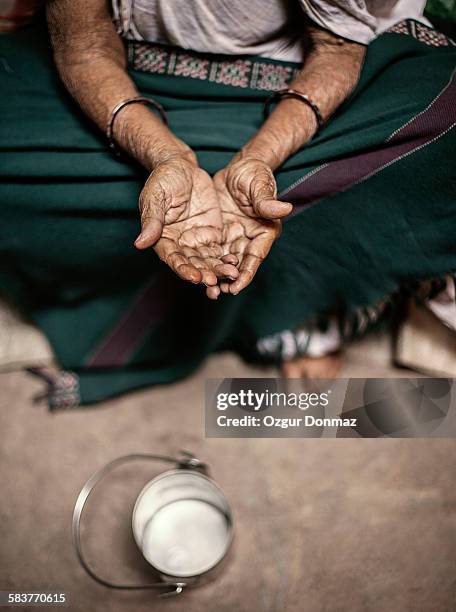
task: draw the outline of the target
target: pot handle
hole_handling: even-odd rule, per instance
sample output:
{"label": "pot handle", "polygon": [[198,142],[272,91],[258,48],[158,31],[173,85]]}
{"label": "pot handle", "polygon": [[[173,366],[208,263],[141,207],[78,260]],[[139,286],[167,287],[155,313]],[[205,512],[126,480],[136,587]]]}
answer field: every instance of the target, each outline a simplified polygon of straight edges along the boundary
{"label": "pot handle", "polygon": [[130,590],[165,589],[159,596],[163,597],[181,594],[187,583],[183,582],[159,582],[141,585],[129,584],[117,584],[98,576],[88,564],[83,553],[80,534],[80,529],[82,513],[89,496],[97,484],[109,473],[119,466],[132,461],[143,460],[162,462],[175,464],[178,468],[189,469],[197,469],[207,474],[207,465],[201,461],[188,451],[180,451],[179,456],[175,457],[145,453],[131,454],[116,458],[97,471],[89,478],[80,491],[74,507],[72,523],[73,542],[79,562],[88,575],[98,583],[113,589]]}

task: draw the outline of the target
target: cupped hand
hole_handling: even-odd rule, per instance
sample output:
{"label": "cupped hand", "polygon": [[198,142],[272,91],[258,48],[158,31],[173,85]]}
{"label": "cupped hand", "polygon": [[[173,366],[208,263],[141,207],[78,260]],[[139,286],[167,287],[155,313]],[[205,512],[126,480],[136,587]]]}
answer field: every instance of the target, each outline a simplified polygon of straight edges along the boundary
{"label": "cupped hand", "polygon": [[207,288],[208,297],[215,299],[218,295],[217,282],[234,281],[240,276],[236,265],[238,261],[234,252],[224,252],[222,245],[222,215],[213,182],[210,176],[193,162],[179,157],[167,160],[157,165],[149,177],[140,195],[141,231],[134,245],[139,249],[153,247],[160,259],[167,263],[180,278],[195,283],[203,283]]}
{"label": "cupped hand", "polygon": [[223,249],[225,256],[237,257],[239,273],[238,279],[221,279],[219,286],[210,288],[210,297],[217,297],[220,291],[236,295],[252,281],[259,267],[268,254],[274,242],[281,233],[281,218],[287,216],[292,210],[291,204],[277,200],[277,191],[275,179],[269,166],[261,160],[253,159],[242,159],[232,163],[214,176],[214,185],[217,193],[223,220]]}

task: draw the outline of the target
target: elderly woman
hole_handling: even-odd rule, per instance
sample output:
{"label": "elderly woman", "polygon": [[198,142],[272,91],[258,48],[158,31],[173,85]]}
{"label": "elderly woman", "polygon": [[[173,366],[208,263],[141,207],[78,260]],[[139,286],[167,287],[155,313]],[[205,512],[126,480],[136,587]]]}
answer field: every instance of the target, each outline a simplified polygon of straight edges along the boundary
{"label": "elderly woman", "polygon": [[[338,350],[342,341],[375,323],[404,288],[412,291],[417,281],[440,277],[456,269],[456,209],[451,178],[454,167],[455,79],[456,51],[451,40],[419,21],[404,18],[419,16],[420,2],[361,0],[229,0],[119,0],[51,0],[46,8],[57,78],[44,25],[0,39],[2,185],[0,286],[45,330],[65,371],[57,377],[47,373],[54,390],[51,405],[75,405],[149,384],[169,382],[192,371],[209,352],[234,349],[245,358],[282,363],[287,376],[334,375],[333,358],[314,359]],[[137,195],[142,229],[137,231]]]}

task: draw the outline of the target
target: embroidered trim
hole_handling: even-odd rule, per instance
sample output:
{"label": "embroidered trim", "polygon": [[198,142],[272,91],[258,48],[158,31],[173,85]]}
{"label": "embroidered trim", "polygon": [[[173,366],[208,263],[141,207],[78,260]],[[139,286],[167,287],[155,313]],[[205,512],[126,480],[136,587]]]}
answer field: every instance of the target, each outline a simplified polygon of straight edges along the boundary
{"label": "embroidered trim", "polygon": [[[298,68],[283,64],[271,63],[266,60],[260,61],[238,58],[232,58],[215,59],[212,55],[185,50],[147,42],[130,40],[126,41],[130,68],[137,70],[155,74],[164,74],[207,81],[229,86],[274,92],[286,88],[298,72]],[[444,34],[424,24],[411,20],[403,20],[388,29],[385,33],[392,33],[410,36],[427,45],[436,47],[456,45],[454,41]]]}
{"label": "embroidered trim", "polygon": [[34,399],[39,400],[45,397],[51,410],[75,408],[79,406],[81,401],[78,375],[74,372],[61,370],[50,367],[29,368],[28,371],[46,382],[48,386],[47,393],[43,396],[38,396]]}
{"label": "embroidered trim", "polygon": [[456,46],[456,42],[444,34],[425,24],[412,20],[404,20],[397,23],[388,29],[385,33],[393,33],[411,36],[417,40],[429,46],[441,47],[442,46]]}
{"label": "embroidered trim", "polygon": [[299,69],[286,65],[245,59],[233,58],[215,59],[203,54],[185,50],[179,50],[145,42],[128,41],[128,55],[130,67],[140,71],[157,74],[165,74],[203,80],[233,87],[247,88],[266,91],[277,91],[286,87],[293,80]]}

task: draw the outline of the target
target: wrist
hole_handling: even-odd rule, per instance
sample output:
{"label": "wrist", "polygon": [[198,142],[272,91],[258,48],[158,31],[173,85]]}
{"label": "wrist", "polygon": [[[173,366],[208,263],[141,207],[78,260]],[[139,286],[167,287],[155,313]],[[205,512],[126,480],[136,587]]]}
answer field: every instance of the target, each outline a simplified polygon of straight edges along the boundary
{"label": "wrist", "polygon": [[162,164],[174,161],[183,161],[187,165],[193,167],[197,167],[198,163],[196,155],[190,147],[176,138],[165,139],[151,142],[149,146],[149,153],[148,161],[146,166],[149,171],[153,171],[158,166]]}
{"label": "wrist", "polygon": [[319,124],[314,110],[302,100],[290,97],[291,98],[283,98],[277,105],[275,110],[277,110],[281,113],[286,114],[292,123],[295,130],[295,135],[298,141],[302,143],[300,146],[309,140],[315,135],[319,128]]}
{"label": "wrist", "polygon": [[314,112],[309,106],[300,100],[292,98],[285,98],[279,102],[274,110],[266,122],[266,125],[274,125],[274,121],[280,121],[282,129],[282,136],[281,140],[284,157],[282,161],[301,148],[311,140],[318,130],[318,122]]}
{"label": "wrist", "polygon": [[150,172],[159,164],[175,158],[181,158],[192,164],[197,165],[196,155],[188,145],[174,135],[155,112],[140,103],[127,106],[120,111],[114,126],[114,138],[123,149],[140,163]]}
{"label": "wrist", "polygon": [[284,99],[279,103],[258,132],[241,150],[234,159],[253,158],[262,161],[275,171],[292,155],[309,142],[316,132],[318,127],[314,112],[300,100],[290,99]]}
{"label": "wrist", "polygon": [[241,163],[246,164],[250,162],[254,162],[268,167],[274,171],[279,164],[276,163],[277,159],[273,149],[268,146],[255,141],[257,137],[242,147],[231,160],[227,166],[227,169],[231,169]]}
{"label": "wrist", "polygon": [[249,161],[254,161],[268,166],[273,172],[277,170],[291,153],[288,153],[281,148],[280,151],[273,143],[273,138],[267,136],[267,134],[262,134],[261,136],[257,136],[250,142],[245,145],[236,155],[230,163],[230,165],[240,161],[248,162]]}
{"label": "wrist", "polygon": [[265,166],[270,169],[272,169],[269,163],[258,153],[258,156],[253,149],[249,149],[246,147],[240,150],[230,161],[224,169],[229,172],[237,171],[251,164],[255,164]]}

